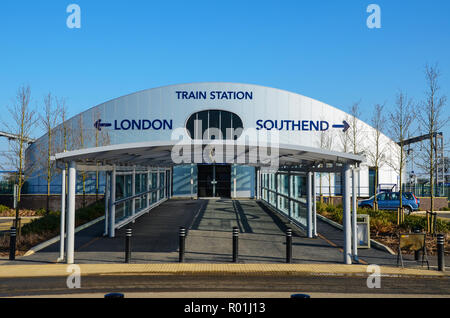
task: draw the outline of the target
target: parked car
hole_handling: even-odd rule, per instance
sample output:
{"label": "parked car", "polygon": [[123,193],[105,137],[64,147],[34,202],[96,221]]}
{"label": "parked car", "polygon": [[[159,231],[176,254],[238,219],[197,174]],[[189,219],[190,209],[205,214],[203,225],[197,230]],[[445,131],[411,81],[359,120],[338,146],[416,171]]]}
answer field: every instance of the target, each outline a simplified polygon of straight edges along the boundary
{"label": "parked car", "polygon": [[[400,192],[382,192],[377,195],[378,208],[381,210],[395,210],[399,207],[400,203]],[[417,211],[420,206],[420,201],[413,193],[409,192],[404,192],[403,194],[402,205],[406,211],[404,212],[408,215],[413,211]],[[374,202],[374,195],[373,197],[359,202],[359,207],[366,208],[373,208]]]}

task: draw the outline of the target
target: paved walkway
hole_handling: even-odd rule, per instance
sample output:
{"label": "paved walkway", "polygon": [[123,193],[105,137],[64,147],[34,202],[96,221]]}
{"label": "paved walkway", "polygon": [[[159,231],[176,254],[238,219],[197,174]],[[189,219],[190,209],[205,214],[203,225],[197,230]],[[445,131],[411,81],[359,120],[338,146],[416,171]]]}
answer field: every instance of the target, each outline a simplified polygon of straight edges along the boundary
{"label": "paved walkway", "polygon": [[[269,210],[262,204],[253,200],[170,200],[141,217],[132,226],[133,231],[132,246],[132,263],[178,263],[178,232],[180,225],[189,229],[186,244],[186,263],[230,263],[232,259],[232,229],[235,225],[240,229],[239,242],[239,264],[285,264],[285,232],[289,224],[287,220]],[[308,239],[300,229],[294,230],[293,245],[293,263],[302,264],[341,264],[343,260],[342,249],[343,232],[319,220],[318,228],[321,238]],[[124,263],[125,229],[118,230],[115,238],[102,237],[105,223],[100,222],[76,234],[75,259],[77,264],[93,264]],[[14,262],[6,262],[3,264],[32,264],[55,263],[59,255],[59,242],[31,256],[19,258]],[[358,251],[363,264],[396,265],[396,257],[386,252],[373,249]]]}
{"label": "paved walkway", "polygon": [[[171,275],[226,276],[238,275],[244,277],[259,276],[270,276],[274,277],[319,275],[324,276],[368,277],[367,265],[320,264],[189,264],[171,263],[169,264],[110,264],[106,267],[105,264],[79,264],[81,273],[86,276],[97,275],[121,276],[125,274],[132,276],[145,276],[150,273],[157,276]],[[67,264],[45,264],[43,265],[28,265],[0,266],[0,278],[15,278],[54,277],[68,277]],[[381,271],[380,276],[394,276],[399,275],[407,277],[425,277],[432,278],[440,277],[449,278],[449,273],[419,269],[395,267],[383,266]]]}

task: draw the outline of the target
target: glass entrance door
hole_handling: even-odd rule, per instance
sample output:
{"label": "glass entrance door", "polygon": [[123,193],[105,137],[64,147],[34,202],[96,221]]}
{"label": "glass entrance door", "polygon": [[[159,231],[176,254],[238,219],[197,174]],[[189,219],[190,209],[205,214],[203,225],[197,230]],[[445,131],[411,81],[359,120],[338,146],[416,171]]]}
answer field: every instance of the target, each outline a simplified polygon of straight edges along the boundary
{"label": "glass entrance door", "polygon": [[215,179],[217,183],[215,185],[215,197],[230,198],[231,196],[231,166],[229,165],[216,165],[215,167],[214,165],[215,171]]}
{"label": "glass entrance door", "polygon": [[198,165],[198,197],[218,197],[231,198],[231,165]]}

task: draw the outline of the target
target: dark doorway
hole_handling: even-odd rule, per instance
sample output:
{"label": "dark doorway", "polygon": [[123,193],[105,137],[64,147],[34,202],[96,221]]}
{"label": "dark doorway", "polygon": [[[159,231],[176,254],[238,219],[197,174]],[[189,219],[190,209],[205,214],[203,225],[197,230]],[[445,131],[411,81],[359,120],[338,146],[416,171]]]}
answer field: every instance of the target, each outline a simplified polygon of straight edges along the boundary
{"label": "dark doorway", "polygon": [[231,165],[198,165],[198,197],[214,197],[231,198]]}

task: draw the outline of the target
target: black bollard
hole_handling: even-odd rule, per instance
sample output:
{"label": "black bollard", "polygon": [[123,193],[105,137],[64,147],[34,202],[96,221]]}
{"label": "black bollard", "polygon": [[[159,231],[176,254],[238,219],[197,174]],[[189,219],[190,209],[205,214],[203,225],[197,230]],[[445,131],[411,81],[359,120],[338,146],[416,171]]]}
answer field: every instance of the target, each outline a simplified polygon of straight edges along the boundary
{"label": "black bollard", "polygon": [[[416,250],[415,252],[414,250],[414,255],[415,261],[419,261],[421,256],[422,251],[420,250]],[[413,232],[416,233],[421,233],[421,232],[420,228],[414,228]]]}
{"label": "black bollard", "polygon": [[126,232],[125,250],[125,263],[130,263],[131,259],[131,245],[132,229],[127,229]]}
{"label": "black bollard", "polygon": [[186,234],[186,230],[184,227],[180,227],[179,232],[179,262],[182,263],[184,262],[185,256],[185,244]]}
{"label": "black bollard", "polygon": [[12,227],[10,230],[10,251],[9,260],[15,260],[16,248],[16,228]]}
{"label": "black bollard", "polygon": [[291,299],[306,299],[311,298],[310,295],[306,294],[292,294],[291,297]]}
{"label": "black bollard", "polygon": [[438,263],[438,271],[445,271],[445,267],[444,246],[444,235],[442,234],[438,234],[437,237],[437,245]]}
{"label": "black bollard", "polygon": [[286,263],[291,263],[292,261],[292,229],[290,228],[289,227],[286,231]]}
{"label": "black bollard", "polygon": [[103,297],[106,299],[124,298],[124,294],[120,293],[110,293],[108,294],[107,294]]}
{"label": "black bollard", "polygon": [[239,230],[237,227],[233,227],[233,233],[232,231],[233,239],[233,263],[237,263],[238,261],[238,244],[239,234]]}

